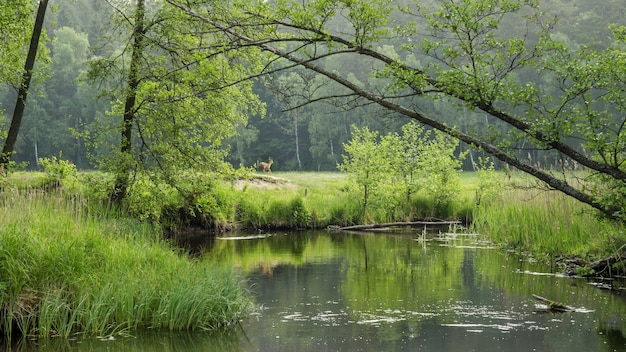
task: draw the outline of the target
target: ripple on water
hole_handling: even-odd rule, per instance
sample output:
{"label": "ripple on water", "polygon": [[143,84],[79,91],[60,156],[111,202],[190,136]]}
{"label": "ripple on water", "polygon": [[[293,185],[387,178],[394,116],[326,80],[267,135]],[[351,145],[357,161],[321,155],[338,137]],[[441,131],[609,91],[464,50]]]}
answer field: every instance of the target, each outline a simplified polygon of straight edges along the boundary
{"label": "ripple on water", "polygon": [[[326,326],[330,327],[343,326],[354,324],[378,327],[399,322],[437,316],[442,327],[465,329],[469,333],[482,333],[488,330],[495,330],[506,333],[516,330],[526,330],[530,331],[549,330],[548,326],[543,326],[538,322],[528,318],[536,313],[526,308],[520,309],[500,310],[490,305],[477,305],[467,301],[449,302],[442,306],[427,308],[432,312],[422,312],[398,309],[380,309],[373,311],[358,311],[342,308],[338,304],[336,309],[316,310],[316,304],[299,305],[303,310],[291,311],[284,311],[280,314],[282,323],[295,322],[307,322],[319,326]],[[574,311],[581,313],[589,313],[594,311],[581,308]]]}

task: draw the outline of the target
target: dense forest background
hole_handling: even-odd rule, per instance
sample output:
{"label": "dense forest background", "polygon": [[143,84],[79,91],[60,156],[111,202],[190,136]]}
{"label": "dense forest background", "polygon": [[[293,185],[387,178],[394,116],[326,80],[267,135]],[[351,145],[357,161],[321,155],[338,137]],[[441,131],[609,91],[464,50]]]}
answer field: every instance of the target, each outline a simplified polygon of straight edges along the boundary
{"label": "dense forest background", "polygon": [[[38,168],[38,158],[56,156],[73,162],[81,169],[95,168],[94,157],[102,152],[97,145],[89,145],[87,135],[117,118],[109,115],[113,96],[102,96],[101,86],[85,79],[88,62],[126,44],[111,35],[110,28],[115,9],[103,0],[54,1],[54,10],[46,18],[46,32],[49,39],[45,44],[50,56],[49,62],[37,62],[35,78],[26,108],[13,161],[27,163],[28,168]],[[323,94],[332,95],[333,86],[311,73],[303,70],[279,73],[255,81],[255,92],[266,105],[265,114],[249,116],[247,123],[238,127],[239,135],[223,143],[230,151],[227,160],[235,166],[250,167],[272,156],[274,163],[273,170],[337,170],[337,163],[341,163],[344,144],[350,140],[352,126],[369,128],[380,133],[398,132],[409,119],[372,105],[351,105],[338,99],[335,105],[332,100],[305,104],[309,97]],[[555,35],[563,42],[572,47],[587,45],[602,48],[609,45],[612,39],[608,24],[612,23],[625,24],[626,9],[620,1],[556,0],[544,0],[541,9],[560,18]],[[472,121],[473,126],[457,126],[465,130],[482,130],[498,126],[486,115],[481,119],[460,119],[460,114],[476,114],[471,111],[458,110],[454,105],[425,98],[416,104],[420,110],[430,115],[443,117],[449,125],[458,125],[459,121]],[[0,110],[2,121],[2,131],[6,131],[16,99],[16,88],[3,84],[0,88]],[[353,73],[356,79],[364,80],[371,68],[357,66],[354,62],[333,57],[331,67],[338,71]],[[558,162],[558,156],[538,150],[525,151],[522,145],[518,150],[547,169]],[[471,152],[463,168],[471,169],[474,156]],[[467,146],[460,144],[459,152],[466,150]],[[398,0],[399,6],[406,1]],[[387,48],[392,52],[398,48]]]}

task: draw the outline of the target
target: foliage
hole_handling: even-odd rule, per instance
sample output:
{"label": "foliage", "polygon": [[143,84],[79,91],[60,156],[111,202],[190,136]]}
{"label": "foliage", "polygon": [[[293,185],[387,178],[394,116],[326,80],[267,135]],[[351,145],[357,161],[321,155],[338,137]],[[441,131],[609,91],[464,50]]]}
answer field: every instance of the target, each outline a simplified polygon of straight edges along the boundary
{"label": "foliage", "polygon": [[353,139],[343,147],[348,154],[344,156],[344,163],[340,165],[340,169],[346,172],[360,188],[364,219],[368,220],[368,211],[377,214],[372,217],[381,222],[400,220],[411,212],[407,209],[418,194],[423,194],[434,202],[435,208],[444,207],[455,200],[460,192],[459,172],[464,154],[454,155],[459,142],[439,132],[426,131],[415,123],[409,123],[403,127],[403,136],[391,134],[378,138],[378,134],[366,128],[354,130]]}
{"label": "foliage", "polygon": [[[577,180],[563,179],[560,175],[570,167],[582,168],[622,184],[626,177],[626,172],[622,170],[624,129],[607,127],[624,125],[621,103],[623,54],[619,27],[614,28],[615,45],[597,49],[590,44],[568,47],[557,31],[558,22],[552,16],[544,14],[535,0],[409,1],[396,11],[387,1],[356,0],[347,2],[311,1],[304,4],[296,1],[246,3],[245,12],[256,15],[227,20],[210,16],[203,19],[236,40],[256,47],[273,56],[265,67],[282,71],[295,66],[315,72],[336,87],[314,96],[305,95],[310,103],[328,101],[347,110],[355,106],[375,105],[390,113],[413,119],[489,153],[504,163],[523,171],[575,199],[591,206],[608,218],[619,220],[625,206],[620,197],[609,203],[593,190],[607,188],[603,177],[587,180],[600,186],[581,189]],[[438,102],[467,112],[462,116],[471,121],[459,121],[454,116],[444,116],[436,108]],[[199,8],[168,0],[196,19]],[[341,60],[366,69],[361,71],[336,69]]]}
{"label": "foliage", "polygon": [[19,335],[68,337],[78,333],[97,336],[107,336],[131,332],[140,328],[162,328],[172,330],[189,330],[210,329],[234,323],[252,308],[247,292],[239,279],[232,271],[220,269],[209,263],[188,258],[161,239],[162,234],[150,224],[121,216],[116,218],[95,216],[86,209],[84,199],[76,195],[69,197],[57,192],[45,194],[36,190],[18,191],[11,196],[2,194],[0,240],[0,271],[2,275],[0,286],[0,296],[3,314],[0,318],[0,330],[5,338]]}
{"label": "foliage", "polygon": [[[245,124],[248,115],[262,113],[263,107],[251,90],[252,83],[248,81],[240,82],[240,78],[249,75],[249,71],[255,68],[256,49],[240,50],[235,53],[223,50],[224,45],[219,36],[212,35],[212,29],[203,22],[191,21],[166,3],[152,4],[144,11],[145,1],[129,7],[126,3],[117,4],[122,13],[133,14],[120,17],[119,36],[129,43],[129,52],[112,51],[108,56],[90,61],[89,78],[109,82],[121,81],[126,84],[111,87],[110,95],[120,97],[113,105],[110,114],[115,120],[109,120],[107,133],[95,133],[102,130],[102,126],[95,126],[95,130],[87,135],[91,137],[90,145],[108,149],[100,160],[102,167],[116,175],[115,200],[126,198],[126,191],[133,188],[132,180],[149,177],[156,183],[165,183],[179,192],[184,189],[173,184],[185,176],[199,172],[231,173],[233,169],[223,162],[226,151],[221,148],[222,140],[233,136],[240,125]],[[180,193],[181,198],[194,198],[194,190],[187,190],[193,193]],[[204,206],[212,207],[210,199],[204,199]],[[121,132],[122,140],[116,140]]]}
{"label": "foliage", "polygon": [[459,192],[459,171],[467,152],[456,153],[459,144],[457,140],[438,131],[424,130],[414,122],[403,126],[404,145],[406,158],[403,165],[414,165],[414,169],[408,170],[410,174],[416,174],[417,179],[421,180],[425,193],[435,199],[437,203],[442,204],[452,201]]}
{"label": "foliage", "polygon": [[24,65],[25,56],[28,46],[29,34],[29,30],[32,30],[33,14],[36,7],[34,2],[30,1],[11,1],[0,4],[0,33],[2,33],[0,56],[0,83],[8,83],[17,86],[21,77],[21,72]]}
{"label": "foliage", "polygon": [[76,186],[78,173],[75,165],[69,161],[59,159],[54,156],[50,158],[40,158],[39,163],[45,172],[45,176],[43,180],[44,186],[52,189],[60,187],[71,188]]}
{"label": "foliage", "polygon": [[353,179],[357,186],[361,188],[361,199],[363,218],[367,220],[368,203],[371,197],[376,197],[377,189],[382,183],[381,181],[389,172],[389,166],[387,155],[378,150],[378,134],[369,130],[368,127],[353,130],[353,137],[344,147],[347,154],[344,158],[344,163],[339,165],[339,169],[348,173]]}
{"label": "foliage", "polygon": [[479,157],[476,167],[476,171],[479,181],[478,185],[476,189],[475,200],[476,206],[480,206],[484,204],[489,204],[497,201],[501,199],[505,184],[502,178],[502,174],[496,171],[492,160],[487,158]]}

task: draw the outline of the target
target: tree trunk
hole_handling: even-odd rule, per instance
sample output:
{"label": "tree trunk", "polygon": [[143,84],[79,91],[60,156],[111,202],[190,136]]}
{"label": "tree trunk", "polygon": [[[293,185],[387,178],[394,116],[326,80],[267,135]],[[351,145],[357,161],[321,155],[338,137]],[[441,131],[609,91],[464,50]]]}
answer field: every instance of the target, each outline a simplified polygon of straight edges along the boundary
{"label": "tree trunk", "polygon": [[18,92],[18,95],[10,127],[7,136],[0,159],[0,165],[5,169],[9,166],[21,124],[22,120],[31,79],[39,43],[40,36],[42,31],[48,0],[41,0],[39,4],[29,48],[23,74]]}
{"label": "tree trunk", "polygon": [[298,119],[297,115],[294,115],[294,127],[295,141],[296,153],[296,157],[298,165],[298,169],[302,171],[302,166],[299,151],[299,144],[298,125]]}
{"label": "tree trunk", "polygon": [[138,0],[135,15],[135,23],[133,31],[133,41],[132,53],[128,76],[128,84],[125,101],[123,119],[120,149],[122,159],[121,166],[117,171],[115,184],[112,197],[115,202],[120,203],[126,196],[129,179],[130,165],[129,163],[132,158],[132,130],[136,112],[135,107],[138,86],[140,82],[139,75],[140,60],[143,55],[145,28],[144,24],[145,6],[144,0]]}
{"label": "tree trunk", "polygon": [[343,227],[328,227],[332,230],[345,231],[355,231],[377,229],[392,227],[422,226],[438,227],[454,225],[462,225],[461,221],[413,221],[397,222],[381,223],[371,224],[355,225]]}

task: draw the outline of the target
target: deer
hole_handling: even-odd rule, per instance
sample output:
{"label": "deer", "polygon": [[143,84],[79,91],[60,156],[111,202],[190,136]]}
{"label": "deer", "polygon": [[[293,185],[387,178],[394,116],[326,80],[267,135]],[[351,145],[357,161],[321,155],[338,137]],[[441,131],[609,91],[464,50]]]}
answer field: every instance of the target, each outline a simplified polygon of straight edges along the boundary
{"label": "deer", "polygon": [[259,168],[264,172],[262,173],[269,172],[271,175],[271,166],[273,162],[273,160],[270,156],[269,158],[269,162],[260,162],[259,164]]}

